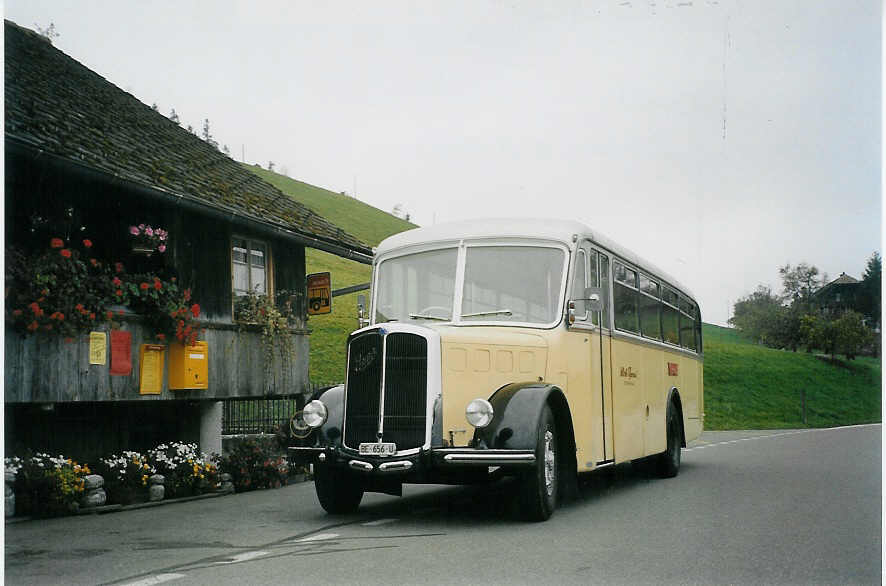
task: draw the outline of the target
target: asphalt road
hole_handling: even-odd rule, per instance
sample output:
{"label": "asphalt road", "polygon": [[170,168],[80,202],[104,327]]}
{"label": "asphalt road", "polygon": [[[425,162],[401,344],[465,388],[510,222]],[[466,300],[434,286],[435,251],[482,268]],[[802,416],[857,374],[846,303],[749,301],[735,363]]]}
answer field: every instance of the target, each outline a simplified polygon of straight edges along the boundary
{"label": "asphalt road", "polygon": [[551,583],[664,584],[873,584],[881,582],[881,425],[823,430],[751,432],[707,432],[684,453],[680,476],[666,480],[652,478],[628,464],[583,477],[578,498],[562,506],[547,523],[527,524],[515,519],[511,485],[505,482],[491,487],[407,487],[402,498],[368,494],[358,515],[327,517],[317,505],[312,483],[121,513],[6,524],[5,533],[5,579],[8,584],[295,584],[338,583],[383,584],[468,583],[547,584]]}

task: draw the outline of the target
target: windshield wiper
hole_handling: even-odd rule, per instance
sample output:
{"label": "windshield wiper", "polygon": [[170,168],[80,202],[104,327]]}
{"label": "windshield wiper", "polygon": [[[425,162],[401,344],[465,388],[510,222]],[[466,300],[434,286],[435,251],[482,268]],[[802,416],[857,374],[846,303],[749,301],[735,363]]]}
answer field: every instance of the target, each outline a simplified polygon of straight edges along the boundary
{"label": "windshield wiper", "polygon": [[447,317],[441,317],[435,316],[428,314],[416,314],[410,313],[408,318],[415,319],[423,319],[443,321],[448,321],[451,319]]}
{"label": "windshield wiper", "polygon": [[497,310],[464,314],[461,315],[462,318],[471,317],[487,316],[496,315],[504,315],[511,316],[512,314],[511,310],[507,309],[500,309],[502,310]]}

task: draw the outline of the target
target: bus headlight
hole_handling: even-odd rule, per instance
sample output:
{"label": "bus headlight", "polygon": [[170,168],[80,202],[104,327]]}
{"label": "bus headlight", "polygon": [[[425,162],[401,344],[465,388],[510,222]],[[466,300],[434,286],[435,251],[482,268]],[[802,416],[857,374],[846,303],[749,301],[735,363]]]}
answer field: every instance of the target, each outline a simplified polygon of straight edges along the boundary
{"label": "bus headlight", "polygon": [[482,428],[487,426],[492,421],[494,413],[492,405],[487,400],[478,398],[470,402],[466,409],[466,419],[471,425],[477,428]]}
{"label": "bus headlight", "polygon": [[326,422],[327,418],[327,410],[324,404],[318,400],[313,400],[304,407],[302,414],[302,418],[307,425],[312,428],[318,428]]}

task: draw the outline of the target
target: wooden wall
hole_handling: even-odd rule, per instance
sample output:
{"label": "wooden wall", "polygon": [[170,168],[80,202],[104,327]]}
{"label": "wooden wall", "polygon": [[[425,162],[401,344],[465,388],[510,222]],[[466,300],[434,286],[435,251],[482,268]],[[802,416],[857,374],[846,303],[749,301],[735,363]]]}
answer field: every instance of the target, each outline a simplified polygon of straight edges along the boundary
{"label": "wooden wall", "polygon": [[[195,399],[221,399],[233,397],[273,395],[308,392],[308,338],[305,332],[293,332],[294,351],[285,365],[279,357],[270,369],[263,355],[260,331],[253,326],[245,326],[243,330],[237,325],[208,324],[203,339],[208,343],[209,383],[207,390],[168,390],[169,351],[165,351],[163,389],[161,395],[139,395],[138,356],[146,333],[140,323],[133,319],[125,321],[122,328],[133,333],[132,352],[133,370],[130,376],[110,376],[108,359],[106,365],[89,365],[89,335],[81,336],[67,343],[58,337],[38,335],[23,336],[7,328],[5,334],[5,359],[4,378],[6,403],[35,402],[39,403],[113,401],[157,401],[186,398]],[[108,331],[106,324],[96,330]]]}

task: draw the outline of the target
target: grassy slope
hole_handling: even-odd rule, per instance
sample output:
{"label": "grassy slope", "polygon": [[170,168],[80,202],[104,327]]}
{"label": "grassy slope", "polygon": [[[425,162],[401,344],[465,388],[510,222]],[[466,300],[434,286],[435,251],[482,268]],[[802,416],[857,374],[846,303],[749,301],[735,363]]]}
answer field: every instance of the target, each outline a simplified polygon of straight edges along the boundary
{"label": "grassy slope", "polygon": [[876,422],[881,421],[881,363],[880,359],[860,358],[848,363],[848,367],[831,365],[810,354],[782,351],[755,345],[733,330],[704,324],[705,368],[704,372],[706,429],[757,429],[802,427],[802,390],[806,391],[808,426],[816,427]]}
{"label": "grassy slope", "polygon": [[[293,198],[371,246],[375,246],[387,236],[416,227],[415,225],[350,197],[307,184],[254,166],[244,166]],[[313,382],[339,382],[344,380],[345,370],[345,346],[347,335],[357,327],[357,295],[362,294],[368,296],[369,291],[334,297],[332,313],[320,316],[311,316],[308,326],[313,330],[310,342],[310,377]],[[306,252],[307,273],[330,271],[333,290],[369,282],[371,270],[369,266],[314,249],[308,248]]]}

